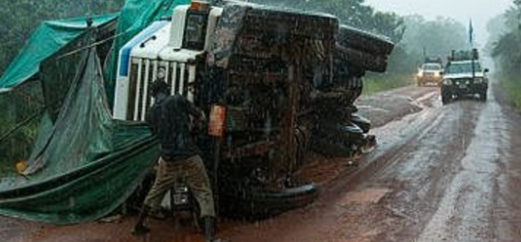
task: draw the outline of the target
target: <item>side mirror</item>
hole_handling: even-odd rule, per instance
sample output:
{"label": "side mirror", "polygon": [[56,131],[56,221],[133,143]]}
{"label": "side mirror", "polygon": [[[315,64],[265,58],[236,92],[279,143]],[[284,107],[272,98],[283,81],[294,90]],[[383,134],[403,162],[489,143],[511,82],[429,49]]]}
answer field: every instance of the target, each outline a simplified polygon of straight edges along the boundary
{"label": "side mirror", "polygon": [[488,73],[489,71],[489,69],[487,68],[483,70],[485,71],[483,72]]}
{"label": "side mirror", "polygon": [[443,76],[444,75],[444,71],[440,71],[440,75]]}

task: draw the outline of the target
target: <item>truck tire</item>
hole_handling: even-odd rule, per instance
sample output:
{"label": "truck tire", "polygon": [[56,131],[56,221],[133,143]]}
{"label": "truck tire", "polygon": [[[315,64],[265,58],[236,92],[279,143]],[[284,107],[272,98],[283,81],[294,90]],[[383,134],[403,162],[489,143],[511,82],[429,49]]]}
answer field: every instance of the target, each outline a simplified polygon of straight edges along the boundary
{"label": "truck tire", "polygon": [[445,94],[442,94],[442,104],[444,105],[448,104],[451,100],[451,96],[450,98],[449,95]]}
{"label": "truck tire", "polygon": [[225,189],[221,189],[221,197],[220,204],[223,215],[234,218],[263,219],[277,215],[293,209],[303,207],[313,202],[318,196],[317,187],[311,183],[307,183],[277,190],[269,190],[262,188],[253,188],[249,187],[240,189],[229,189],[229,186]]}
{"label": "truck tire", "polygon": [[341,46],[354,48],[373,55],[380,56],[385,56],[390,55],[394,47],[394,43],[387,38],[380,36],[358,29],[345,25],[341,25],[338,32],[337,43],[339,43]]}
{"label": "truck tire", "polygon": [[360,114],[354,113],[351,116],[351,122],[352,122],[356,125],[361,128],[364,134],[366,134],[370,131],[371,127],[371,121],[368,119],[359,115]]}
{"label": "truck tire", "polygon": [[335,48],[335,54],[337,58],[351,64],[352,65],[357,66],[368,71],[378,72],[381,73],[386,71],[388,63],[388,58],[384,55],[377,55],[361,50],[343,46],[337,44]]}
{"label": "truck tire", "polygon": [[487,99],[487,92],[486,91],[479,94],[480,98],[481,101],[485,102]]}
{"label": "truck tire", "polygon": [[345,123],[341,123],[337,121],[333,120],[320,120],[317,129],[314,133],[314,136],[329,140],[337,140],[354,142],[363,138],[364,130],[357,125],[353,122]]}
{"label": "truck tire", "polygon": [[335,157],[346,157],[350,156],[359,148],[358,144],[362,142],[364,138],[364,130],[358,126],[353,122],[346,124],[339,123],[333,120],[321,120],[312,137],[312,149],[316,152],[326,156]]}

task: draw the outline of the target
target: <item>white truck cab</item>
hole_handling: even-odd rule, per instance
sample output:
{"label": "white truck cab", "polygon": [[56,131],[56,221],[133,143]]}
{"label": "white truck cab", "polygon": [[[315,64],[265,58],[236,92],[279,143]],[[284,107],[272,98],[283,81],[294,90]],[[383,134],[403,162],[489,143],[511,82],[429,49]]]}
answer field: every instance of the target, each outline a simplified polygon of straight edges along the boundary
{"label": "white truck cab", "polygon": [[178,93],[193,101],[194,97],[194,87],[196,80],[197,59],[203,56],[210,47],[211,40],[222,13],[222,8],[212,6],[206,2],[194,1],[189,5],[182,5],[174,8],[172,21],[157,21],[144,30],[125,45],[120,51],[116,84],[116,91],[113,114],[115,119],[137,121],[144,121],[148,109],[153,103],[148,87],[150,83],[159,78],[163,78],[170,85],[172,94]]}

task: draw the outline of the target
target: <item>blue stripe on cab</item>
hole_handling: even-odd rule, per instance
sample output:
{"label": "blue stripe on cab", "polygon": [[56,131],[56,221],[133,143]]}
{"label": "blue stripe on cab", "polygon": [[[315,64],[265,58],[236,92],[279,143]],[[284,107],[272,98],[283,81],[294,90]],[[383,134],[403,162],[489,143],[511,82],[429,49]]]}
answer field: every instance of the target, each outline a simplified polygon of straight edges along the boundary
{"label": "blue stripe on cab", "polygon": [[131,50],[137,45],[146,40],[149,36],[157,31],[168,23],[168,21],[156,21],[133,38],[126,44],[122,48],[120,51],[120,70],[119,75],[127,77],[128,75]]}

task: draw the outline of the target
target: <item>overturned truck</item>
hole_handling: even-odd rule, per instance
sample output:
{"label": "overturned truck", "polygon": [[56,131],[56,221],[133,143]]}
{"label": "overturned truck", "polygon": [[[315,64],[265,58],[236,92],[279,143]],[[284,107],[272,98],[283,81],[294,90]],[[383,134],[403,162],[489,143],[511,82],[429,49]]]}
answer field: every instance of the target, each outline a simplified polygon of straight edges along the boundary
{"label": "overturned truck", "polygon": [[331,15],[291,12],[253,4],[229,2],[220,6],[195,1],[191,4],[176,7],[171,20],[158,20],[133,38],[120,51],[114,108],[114,118],[123,120],[143,121],[153,101],[148,88],[151,82],[163,78],[171,87],[172,94],[183,95],[206,112],[210,118],[206,132],[197,133],[197,141],[204,153],[204,158],[224,212],[260,215],[273,214],[310,203],[316,196],[315,185],[293,179],[292,175],[306,163],[306,152],[313,150],[332,156],[348,156],[374,144],[374,138],[369,135],[370,122],[356,113],[354,102],[360,95],[363,87],[362,78],[366,71],[384,72],[387,65],[387,57],[395,46],[386,39],[346,26],[339,25],[337,18]]}

